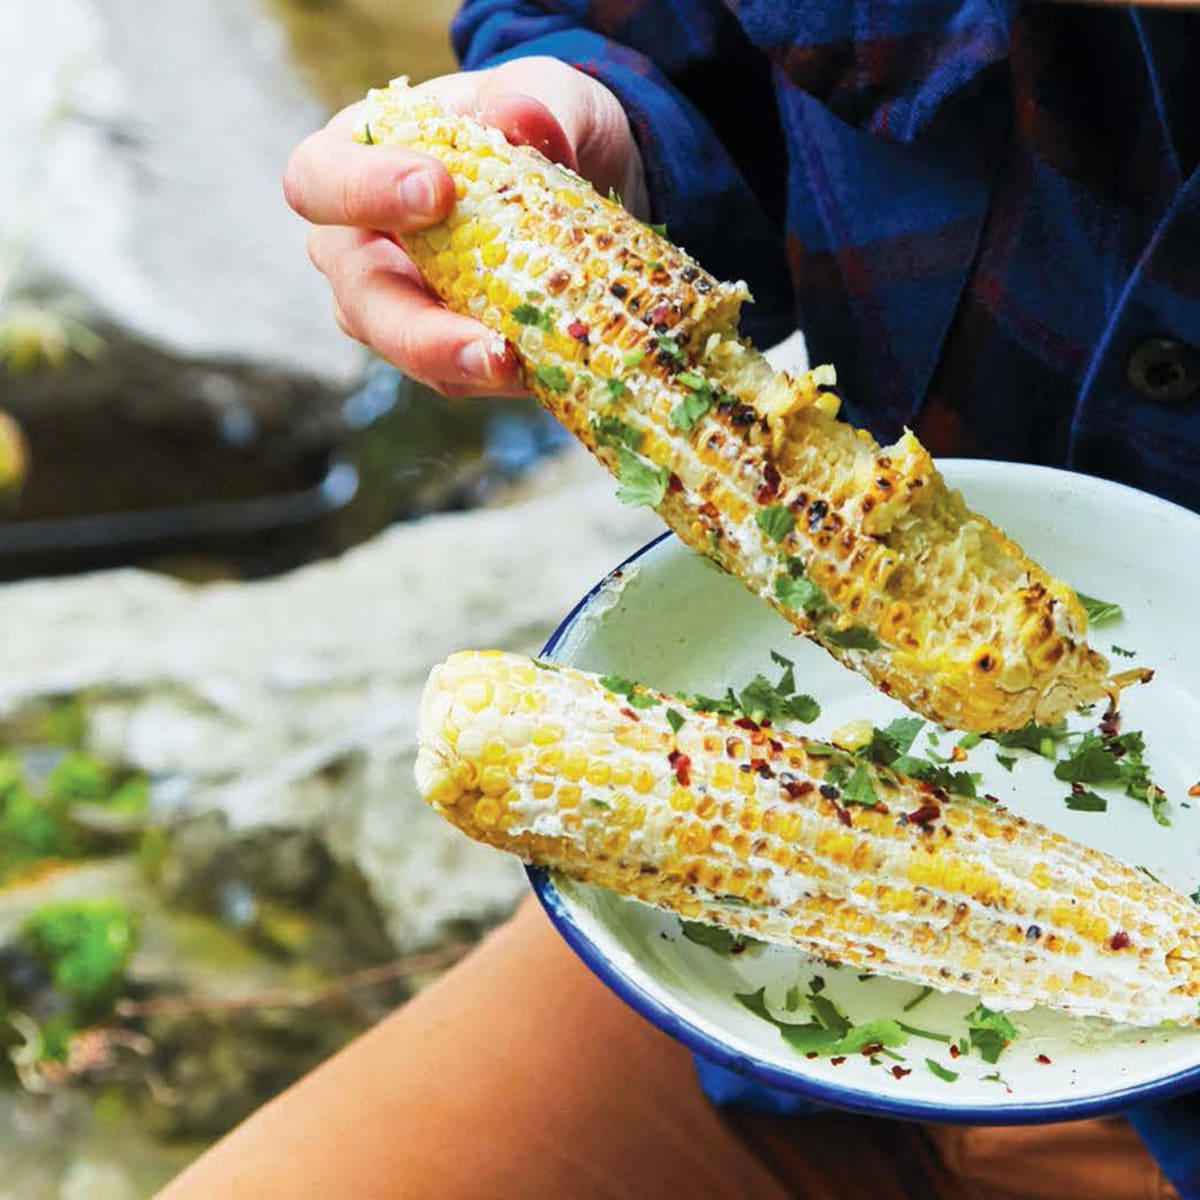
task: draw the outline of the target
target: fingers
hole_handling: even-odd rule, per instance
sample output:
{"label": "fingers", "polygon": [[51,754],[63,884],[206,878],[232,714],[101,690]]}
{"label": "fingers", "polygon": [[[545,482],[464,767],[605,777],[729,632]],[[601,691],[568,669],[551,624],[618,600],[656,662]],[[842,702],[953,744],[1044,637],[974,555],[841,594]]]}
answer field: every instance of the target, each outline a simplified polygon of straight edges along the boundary
{"label": "fingers", "polygon": [[300,215],[314,224],[351,226],[402,231],[420,229],[443,219],[452,209],[455,197],[454,185],[444,166],[432,157],[396,147],[360,145],[348,139],[343,120],[309,136],[294,149],[284,173],[283,186],[286,201]]}
{"label": "fingers", "polygon": [[532,96],[511,92],[498,95],[484,102],[480,115],[484,122],[501,130],[510,143],[532,146],[550,159],[577,171],[579,166],[574,148],[562,126],[548,107]]}
{"label": "fingers", "polygon": [[501,338],[473,320],[448,311],[421,284],[413,266],[394,243],[382,235],[347,228],[319,228],[310,235],[309,250],[313,262],[329,279],[335,294],[335,315],[344,330],[412,377],[447,395],[525,395],[512,351]]}

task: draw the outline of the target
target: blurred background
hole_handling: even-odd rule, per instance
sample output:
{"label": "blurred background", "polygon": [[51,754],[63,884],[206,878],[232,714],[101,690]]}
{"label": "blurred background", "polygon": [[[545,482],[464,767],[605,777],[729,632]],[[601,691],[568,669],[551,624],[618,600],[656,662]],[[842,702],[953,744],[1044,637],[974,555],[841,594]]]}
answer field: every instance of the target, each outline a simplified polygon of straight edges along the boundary
{"label": "blurred background", "polygon": [[0,6],[0,676],[0,1198],[115,1200],[149,1195],[212,1139],[447,967],[514,904],[523,882],[513,864],[469,844],[423,809],[411,784],[415,703],[430,664],[466,644],[535,651],[582,590],[657,529],[652,516],[616,505],[608,481],[529,403],[445,401],[382,369],[335,329],[325,288],[305,259],[303,226],[283,205],[278,180],[290,146],[367,87],[404,72],[420,79],[452,69],[448,0],[8,0]]}

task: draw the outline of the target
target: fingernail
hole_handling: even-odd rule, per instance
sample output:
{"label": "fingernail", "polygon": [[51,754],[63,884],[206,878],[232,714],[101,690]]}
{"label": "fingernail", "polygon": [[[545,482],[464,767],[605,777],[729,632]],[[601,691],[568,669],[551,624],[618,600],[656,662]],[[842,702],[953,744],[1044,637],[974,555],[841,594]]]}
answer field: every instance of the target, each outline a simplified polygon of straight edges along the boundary
{"label": "fingernail", "polygon": [[482,342],[473,341],[465,344],[458,351],[456,357],[456,365],[466,380],[482,383],[490,383],[494,381],[495,371],[491,356]]}
{"label": "fingernail", "polygon": [[400,197],[412,216],[426,218],[436,216],[437,194],[433,179],[427,171],[416,171],[405,176],[400,183]]}

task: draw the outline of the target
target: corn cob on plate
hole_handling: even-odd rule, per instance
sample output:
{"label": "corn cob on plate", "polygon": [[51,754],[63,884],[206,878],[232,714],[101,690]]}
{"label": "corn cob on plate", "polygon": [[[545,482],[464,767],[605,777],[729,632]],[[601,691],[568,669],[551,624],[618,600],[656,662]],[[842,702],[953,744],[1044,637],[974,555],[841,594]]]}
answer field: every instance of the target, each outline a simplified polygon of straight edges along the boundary
{"label": "corn cob on plate", "polygon": [[991,731],[1050,721],[1113,690],[1108,663],[1086,640],[1087,617],[1071,589],[1051,576],[947,486],[927,453],[909,432],[888,448],[838,420],[833,368],[821,368],[796,379],[775,371],[736,331],[746,285],[719,283],[679,249],[573,174],[400,82],[370,94],[361,140],[405,145],[439,157],[454,177],[460,199],[447,222],[400,240],[429,283],[451,308],[475,317],[512,343],[535,395],[620,479],[625,498],[653,505],[679,537],[719,563],[838,659],[925,716],[957,729]]}
{"label": "corn cob on plate", "polygon": [[[1155,1024],[1200,1016],[1191,954],[1200,912],[1187,897],[1200,880],[1200,825],[1186,793],[1200,771],[1200,703],[1191,684],[1200,656],[1190,639],[1186,596],[1200,579],[1171,577],[1160,548],[1200,544],[1196,517],[1111,485],[1029,467],[950,463],[950,481],[968,485],[1071,579],[1120,600],[1127,615],[1109,635],[1167,664],[1152,686],[1127,695],[1123,727],[1143,729],[1155,749],[1154,772],[1171,796],[1170,828],[1156,825],[1148,808],[1104,786],[1107,812],[1072,811],[1063,803],[1072,786],[1054,777],[1054,762],[982,741],[954,766],[983,773],[978,790],[1084,845],[1104,850],[1123,866],[981,806],[938,798],[938,814],[899,824],[923,808],[929,791],[877,786],[889,814],[813,795],[829,763],[793,755],[794,743],[674,706],[685,722],[676,732],[665,718],[667,702],[640,708],[594,684],[500,658],[457,660],[430,686],[420,776],[432,799],[472,835],[667,907],[659,910],[565,876],[533,875],[558,926],[594,969],[650,1018],[713,1057],[840,1105],[907,1115],[978,1121],[1046,1120],[1120,1108],[1129,1088],[1146,1095],[1189,1085],[1200,1071],[1200,1032]],[[650,549],[589,599],[547,649],[560,661],[681,692],[717,694],[771,668],[770,650],[795,658],[798,685],[819,697],[824,710],[811,727],[791,726],[792,733],[823,739],[856,717],[882,727],[904,711],[831,662],[730,581],[669,540]],[[790,1024],[806,1022],[813,977],[855,1026],[897,1018],[936,1037],[967,1038],[967,1053],[952,1058],[946,1043],[915,1034],[891,1050],[905,1061],[857,1053],[807,1058],[759,1010]],[[682,937],[677,913],[762,938],[789,937],[847,965],[822,965],[784,945],[764,944],[725,954]],[[994,1063],[980,1056],[969,1019],[981,997],[992,1010],[1008,1011],[1020,1034]],[[508,809],[513,785],[497,739],[526,745],[532,767],[523,818]],[[1117,594],[1083,534],[1108,529],[1110,552],[1123,565]],[[1035,1000],[1139,1023],[1134,1027],[1027,1005]],[[462,726],[458,748],[437,741],[445,721]],[[587,848],[581,865],[562,839],[569,833]],[[683,787],[670,751],[688,755]],[[785,763],[796,798],[779,798]],[[762,754],[769,774],[738,770]],[[941,733],[938,748],[947,758],[958,736]],[[905,1014],[923,984],[938,989]],[[510,724],[495,705],[518,702]],[[1145,867],[1179,892],[1167,890],[1136,868]],[[1071,724],[1094,728],[1098,713]]]}

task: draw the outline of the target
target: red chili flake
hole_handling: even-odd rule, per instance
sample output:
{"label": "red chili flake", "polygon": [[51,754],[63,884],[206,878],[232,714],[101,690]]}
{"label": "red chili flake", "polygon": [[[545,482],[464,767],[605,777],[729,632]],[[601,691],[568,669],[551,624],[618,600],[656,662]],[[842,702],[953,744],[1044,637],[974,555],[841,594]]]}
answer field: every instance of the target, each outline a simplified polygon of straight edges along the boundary
{"label": "red chili flake", "polygon": [[1048,1056],[1043,1053],[1036,1056],[1035,1061],[1040,1064],[1045,1065],[1050,1065],[1052,1061],[1049,1056]]}
{"label": "red chili flake", "polygon": [[846,1060],[846,1056],[838,1056],[830,1059],[831,1065],[836,1066],[842,1065]]}
{"label": "red chili flake", "polygon": [[687,787],[690,783],[690,757],[677,749],[671,751],[668,757],[669,762],[673,769],[680,786]]}
{"label": "red chili flake", "polygon": [[743,729],[754,732],[758,731],[760,727],[757,723],[748,717],[743,716],[734,720],[732,723],[736,726]]}
{"label": "red chili flake", "polygon": [[809,781],[790,781],[783,784],[784,790],[790,799],[798,799],[806,795],[814,790],[814,784]]}
{"label": "red chili flake", "polygon": [[847,827],[853,827],[852,819],[848,810],[835,802],[834,805],[837,816],[840,822]]}
{"label": "red chili flake", "polygon": [[621,714],[636,722],[640,722],[640,717],[631,709],[627,707],[623,707],[619,710]]}
{"label": "red chili flake", "polygon": [[818,1057],[818,1053],[815,1051],[806,1052],[805,1058],[810,1059],[815,1059]]}
{"label": "red chili flake", "polygon": [[749,765],[752,770],[763,777],[771,777],[772,773],[767,763],[764,759],[758,757],[749,759]]}
{"label": "red chili flake", "polygon": [[780,475],[772,463],[768,462],[764,467],[762,483],[757,490],[755,495],[756,501],[760,504],[767,504],[777,496],[780,482]]}
{"label": "red chili flake", "polygon": [[907,822],[927,826],[940,817],[940,807],[933,803],[926,803],[913,812],[906,815]]}
{"label": "red chili flake", "polygon": [[729,952],[731,956],[739,955],[744,952],[748,944],[744,942],[735,942],[735,944],[731,947]]}
{"label": "red chili flake", "polygon": [[582,344],[587,345],[589,341],[589,327],[584,323],[578,319],[574,319],[567,327],[567,331],[570,336]]}
{"label": "red chili flake", "polygon": [[725,747],[727,756],[732,757],[736,757],[740,752],[742,748],[742,743],[738,738],[730,737],[726,739]]}
{"label": "red chili flake", "polygon": [[875,1042],[864,1046],[861,1053],[864,1057],[870,1057],[881,1052],[884,1048],[882,1043]]}
{"label": "red chili flake", "polygon": [[503,194],[511,188],[512,184],[506,182],[497,186],[495,189],[496,194]]}
{"label": "red chili flake", "polygon": [[668,479],[668,489],[673,494],[677,494],[683,491],[684,486],[681,479],[674,472],[670,472]]}
{"label": "red chili flake", "polygon": [[1131,942],[1129,934],[1122,930],[1118,930],[1111,938],[1109,944],[1111,949],[1115,951],[1121,950],[1130,946]]}
{"label": "red chili flake", "polygon": [[906,1069],[898,1065],[894,1065],[891,1069],[891,1074],[898,1080],[899,1080],[912,1073],[911,1069]]}
{"label": "red chili flake", "polygon": [[961,1051],[957,1045],[952,1043],[949,1047],[949,1053],[952,1058],[957,1058],[961,1055]]}
{"label": "red chili flake", "polygon": [[665,332],[671,323],[668,319],[674,314],[670,304],[662,303],[653,308],[649,314],[649,320],[656,327],[660,325],[664,327],[661,332]]}
{"label": "red chili flake", "polygon": [[1115,708],[1110,707],[1104,713],[1099,726],[1100,733],[1106,739],[1111,739],[1118,736],[1121,723],[1121,715]]}
{"label": "red chili flake", "polygon": [[774,739],[768,739],[768,743],[770,747],[772,757],[777,756],[783,752],[783,744]]}

